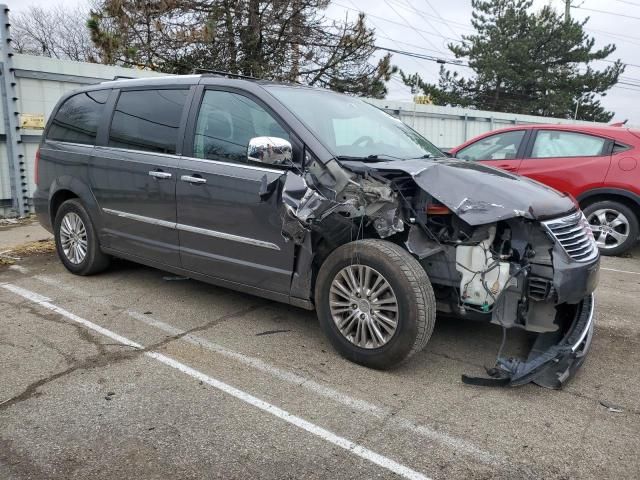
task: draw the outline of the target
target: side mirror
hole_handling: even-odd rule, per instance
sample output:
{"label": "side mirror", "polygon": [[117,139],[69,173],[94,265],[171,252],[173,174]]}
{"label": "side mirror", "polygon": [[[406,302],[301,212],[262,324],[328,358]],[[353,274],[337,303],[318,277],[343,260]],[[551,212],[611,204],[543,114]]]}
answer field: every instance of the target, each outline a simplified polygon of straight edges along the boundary
{"label": "side mirror", "polygon": [[292,147],[290,142],[284,139],[276,137],[264,137],[254,137],[249,142],[247,150],[247,157],[250,161],[263,163],[271,165],[286,166],[292,165]]}

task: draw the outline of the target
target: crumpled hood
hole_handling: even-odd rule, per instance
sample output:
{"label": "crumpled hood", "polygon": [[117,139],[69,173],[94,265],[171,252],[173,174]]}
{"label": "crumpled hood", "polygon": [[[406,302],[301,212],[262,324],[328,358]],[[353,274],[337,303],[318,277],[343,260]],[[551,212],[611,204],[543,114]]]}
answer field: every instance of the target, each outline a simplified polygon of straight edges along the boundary
{"label": "crumpled hood", "polygon": [[541,220],[561,216],[575,210],[575,205],[570,197],[536,181],[477,163],[455,159],[418,159],[410,160],[368,163],[367,166],[382,173],[386,171],[401,171],[411,175],[418,186],[450,209],[469,225],[479,225],[516,217],[522,217],[534,220]]}

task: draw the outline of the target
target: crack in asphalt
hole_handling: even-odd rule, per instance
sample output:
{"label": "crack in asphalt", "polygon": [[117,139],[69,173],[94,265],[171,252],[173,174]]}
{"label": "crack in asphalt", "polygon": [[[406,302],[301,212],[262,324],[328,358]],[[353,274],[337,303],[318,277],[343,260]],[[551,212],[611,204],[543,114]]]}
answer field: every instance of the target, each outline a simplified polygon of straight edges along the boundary
{"label": "crack in asphalt", "polygon": [[264,306],[267,302],[261,302],[240,310],[219,316],[206,323],[175,335],[169,336],[160,341],[141,349],[134,349],[130,351],[119,351],[109,352],[102,343],[84,327],[71,321],[64,320],[64,316],[56,313],[43,313],[29,302],[25,301],[14,304],[19,308],[25,308],[33,315],[46,321],[50,321],[60,324],[71,326],[77,331],[79,338],[95,346],[98,350],[97,354],[88,357],[81,361],[77,361],[66,369],[35,381],[30,384],[20,393],[0,403],[0,412],[14,405],[30,399],[39,397],[41,393],[37,391],[42,386],[80,370],[91,370],[136,358],[147,352],[158,350],[173,342],[193,333],[206,330],[232,318],[240,318]]}

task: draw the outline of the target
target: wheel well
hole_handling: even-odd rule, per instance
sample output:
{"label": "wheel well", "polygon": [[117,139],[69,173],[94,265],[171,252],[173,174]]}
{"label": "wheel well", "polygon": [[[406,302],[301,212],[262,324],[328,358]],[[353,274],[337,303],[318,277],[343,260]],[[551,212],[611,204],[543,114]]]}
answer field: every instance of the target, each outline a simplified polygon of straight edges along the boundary
{"label": "wheel well", "polygon": [[592,204],[601,201],[615,201],[624,205],[631,209],[635,214],[637,219],[640,220],[640,205],[633,200],[629,198],[622,195],[618,195],[614,193],[602,193],[587,197],[580,202],[580,207],[583,209]]}
{"label": "wheel well", "polygon": [[50,203],[50,213],[51,223],[54,224],[55,220],[59,207],[67,200],[74,198],[79,198],[76,194],[69,190],[58,190],[53,196]]}
{"label": "wheel well", "polygon": [[314,258],[311,265],[312,270],[311,277],[310,296],[313,302],[314,301],[316,280],[320,269],[326,260],[334,250],[343,245],[357,240],[372,239],[381,239],[371,232],[366,229],[359,234],[356,234],[357,238],[353,238],[349,237],[337,239],[337,238],[330,239],[324,236],[318,238],[314,243]]}

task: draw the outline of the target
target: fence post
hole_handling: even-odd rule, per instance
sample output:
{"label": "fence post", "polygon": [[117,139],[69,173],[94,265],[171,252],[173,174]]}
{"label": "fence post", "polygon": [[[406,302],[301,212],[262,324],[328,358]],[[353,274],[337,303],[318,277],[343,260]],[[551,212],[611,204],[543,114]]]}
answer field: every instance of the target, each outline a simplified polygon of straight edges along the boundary
{"label": "fence post", "polygon": [[4,4],[0,4],[0,74],[1,78],[0,86],[7,156],[9,166],[12,201],[12,206],[18,217],[23,217],[29,214],[28,197],[28,188],[24,156],[21,141],[18,122],[17,96],[16,83],[12,61],[13,53],[11,43],[9,18],[8,14],[9,8]]}
{"label": "fence post", "polygon": [[465,113],[464,118],[464,138],[462,143],[466,142],[469,138],[468,133],[468,114]]}

